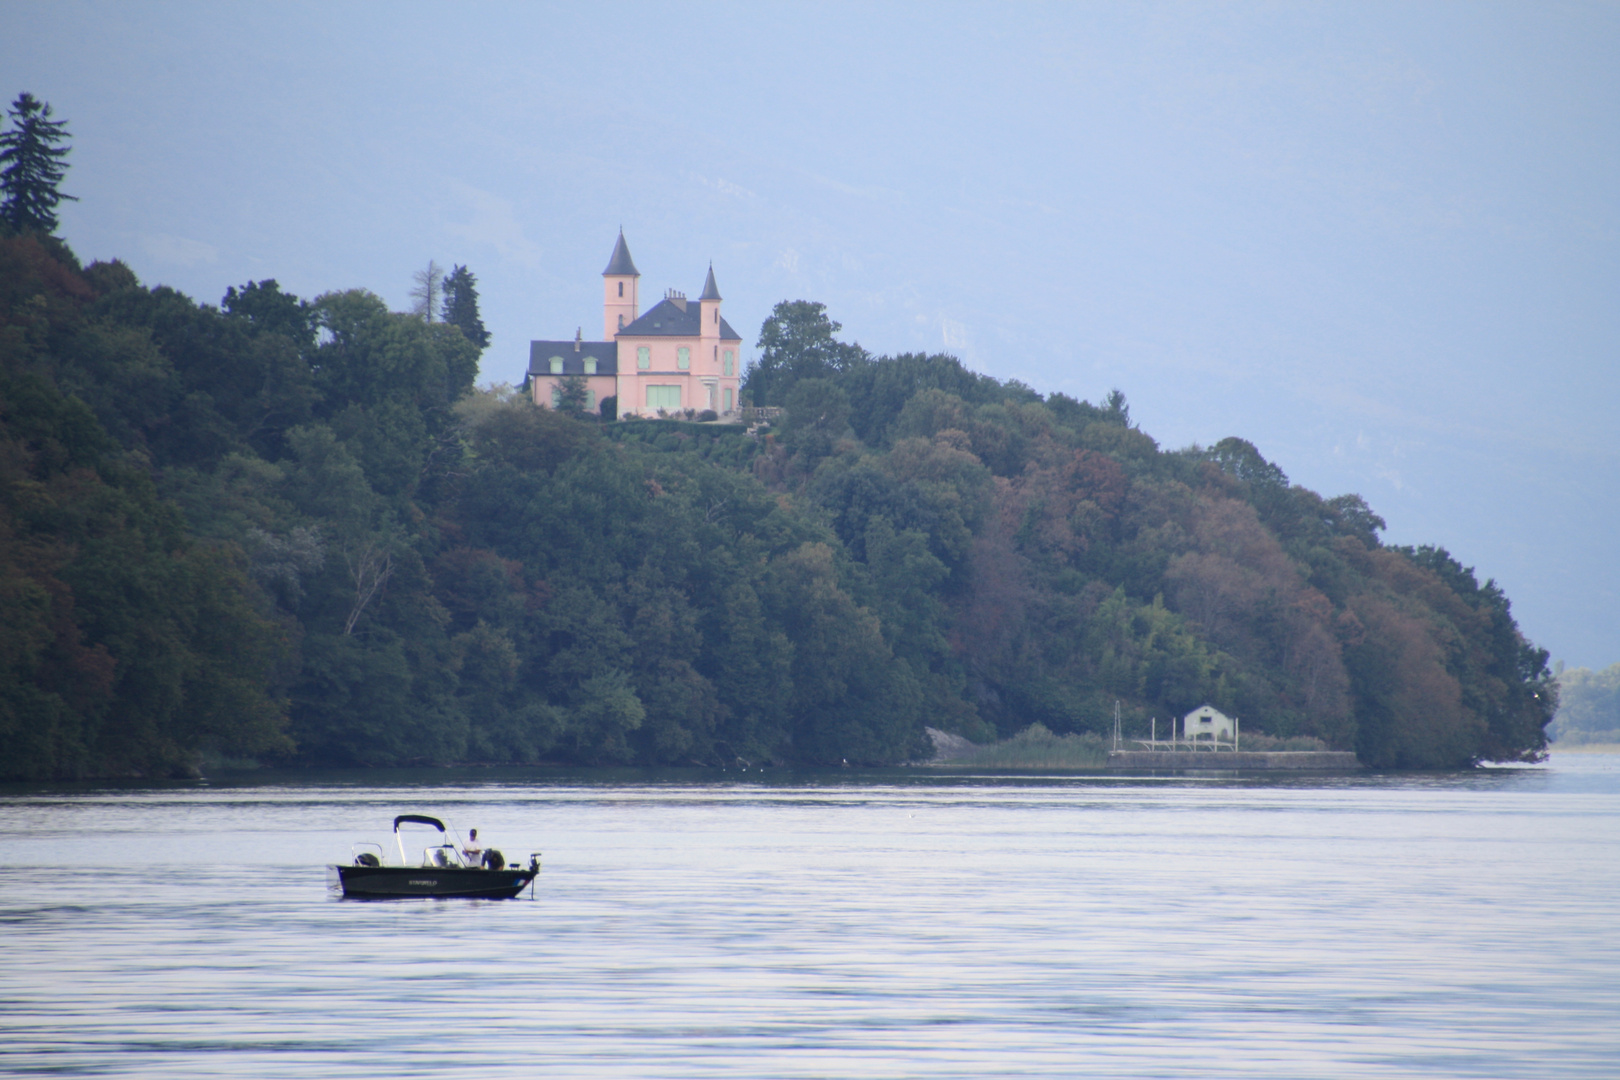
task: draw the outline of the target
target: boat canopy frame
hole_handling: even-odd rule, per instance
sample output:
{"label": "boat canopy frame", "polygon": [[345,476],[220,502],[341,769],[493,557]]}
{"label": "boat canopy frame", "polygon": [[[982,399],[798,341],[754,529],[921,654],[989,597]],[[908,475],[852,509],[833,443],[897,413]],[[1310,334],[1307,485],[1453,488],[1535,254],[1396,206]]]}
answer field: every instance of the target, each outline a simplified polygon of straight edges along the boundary
{"label": "boat canopy frame", "polygon": [[450,840],[451,833],[444,821],[432,816],[417,814],[401,814],[394,819],[393,830],[398,848],[401,866],[410,866],[400,831],[401,824],[422,824],[436,829],[441,835],[441,842],[424,849],[422,866],[438,865],[443,866],[448,865],[467,866],[466,862],[456,844]]}
{"label": "boat canopy frame", "polygon": [[430,816],[413,814],[398,815],[394,820],[393,829],[396,834],[401,823],[415,823],[433,826],[442,833],[447,831],[445,823],[441,820]]}

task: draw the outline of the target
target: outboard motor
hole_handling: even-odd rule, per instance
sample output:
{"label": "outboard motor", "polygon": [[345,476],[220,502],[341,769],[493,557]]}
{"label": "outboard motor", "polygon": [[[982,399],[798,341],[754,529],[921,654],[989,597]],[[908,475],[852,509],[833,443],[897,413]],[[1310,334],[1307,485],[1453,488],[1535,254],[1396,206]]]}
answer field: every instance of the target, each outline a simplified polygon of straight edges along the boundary
{"label": "outboard motor", "polygon": [[485,867],[492,870],[500,870],[504,868],[505,862],[503,854],[497,849],[488,849],[484,852],[482,862]]}

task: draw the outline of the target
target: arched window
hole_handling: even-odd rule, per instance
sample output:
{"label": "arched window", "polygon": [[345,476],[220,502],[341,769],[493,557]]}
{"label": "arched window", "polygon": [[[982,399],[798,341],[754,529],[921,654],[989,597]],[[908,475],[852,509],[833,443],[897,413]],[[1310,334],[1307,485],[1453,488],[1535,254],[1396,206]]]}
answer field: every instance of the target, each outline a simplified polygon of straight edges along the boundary
{"label": "arched window", "polygon": [[718,324],[720,319],[718,307],[716,307],[714,311],[714,323]]}
{"label": "arched window", "polygon": [[679,369],[684,370],[690,369],[690,355],[691,351],[689,347],[683,346],[678,348],[677,357],[677,365]]}
{"label": "arched window", "polygon": [[623,330],[625,323],[625,317],[622,313],[618,317],[618,321],[617,323],[618,329]]}
{"label": "arched window", "polygon": [[564,362],[562,357],[558,356],[554,356],[549,360],[550,373],[554,375],[559,375],[563,373],[563,368]]}
{"label": "arched window", "polygon": [[583,362],[585,375],[597,375],[597,359],[594,357],[586,357]]}
{"label": "arched window", "polygon": [[[618,296],[622,298],[624,295],[624,284],[621,280],[618,284]],[[621,323],[622,326],[622,320]]]}

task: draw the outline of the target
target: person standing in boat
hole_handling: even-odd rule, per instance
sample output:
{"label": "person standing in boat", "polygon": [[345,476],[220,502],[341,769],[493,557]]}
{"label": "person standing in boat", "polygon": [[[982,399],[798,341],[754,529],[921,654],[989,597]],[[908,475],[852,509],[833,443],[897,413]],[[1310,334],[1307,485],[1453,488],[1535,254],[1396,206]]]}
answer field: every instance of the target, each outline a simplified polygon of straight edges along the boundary
{"label": "person standing in boat", "polygon": [[469,831],[469,839],[463,850],[464,855],[470,865],[476,867],[482,864],[483,851],[478,841],[478,830],[474,828]]}

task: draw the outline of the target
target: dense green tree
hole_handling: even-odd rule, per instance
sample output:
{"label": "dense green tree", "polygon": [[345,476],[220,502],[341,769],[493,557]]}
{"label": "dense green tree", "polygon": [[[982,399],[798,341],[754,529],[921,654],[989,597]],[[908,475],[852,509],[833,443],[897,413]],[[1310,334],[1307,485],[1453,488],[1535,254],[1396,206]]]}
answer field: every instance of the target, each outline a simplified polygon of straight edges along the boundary
{"label": "dense green tree", "polygon": [[248,323],[256,334],[280,334],[302,354],[307,355],[314,349],[319,325],[318,313],[312,304],[282,290],[275,279],[266,279],[256,283],[250,282],[240,288],[228,287],[221,305],[223,311]]}
{"label": "dense green tree", "polygon": [[26,92],[19,95],[8,111],[12,127],[0,136],[0,226],[14,233],[36,231],[45,234],[54,234],[58,224],[55,208],[63,201],[77,201],[75,196],[63,194],[58,189],[66,173],[66,160],[71,148],[64,144],[69,135],[65,121],[53,121],[51,107]]}
{"label": "dense green tree", "polygon": [[160,500],[148,477],[124,460],[86,407],[31,373],[0,376],[0,593],[6,612],[5,662],[0,663],[0,773],[6,776],[161,775],[190,770],[202,753],[253,754],[286,750],[284,708],[269,694],[269,678],[286,645],[278,628],[259,613],[256,591],[234,552],[188,541],[178,512]]}
{"label": "dense green tree", "polygon": [[859,345],[839,342],[833,336],[841,330],[840,324],[828,318],[824,304],[802,301],[780,301],[762,326],[757,345],[761,352],[745,373],[742,391],[755,405],[778,406],[785,404],[787,392],[793,383],[805,378],[824,378],[849,371],[865,362],[870,356]]}
{"label": "dense green tree", "polygon": [[489,345],[491,337],[481,318],[475,276],[466,266],[456,265],[444,279],[442,288],[443,296],[441,316],[444,323],[458,327],[467,339],[481,352]]}
{"label": "dense green tree", "polygon": [[840,584],[832,547],[824,543],[805,544],[777,559],[768,580],[768,598],[793,650],[791,665],[794,757],[817,764],[893,762],[920,750],[918,709],[922,693],[909,664],[896,657],[883,639],[879,619],[854,601]]}
{"label": "dense green tree", "polygon": [[586,416],[586,405],[589,395],[588,383],[582,375],[569,375],[560,380],[554,407],[558,411],[577,419]]}

